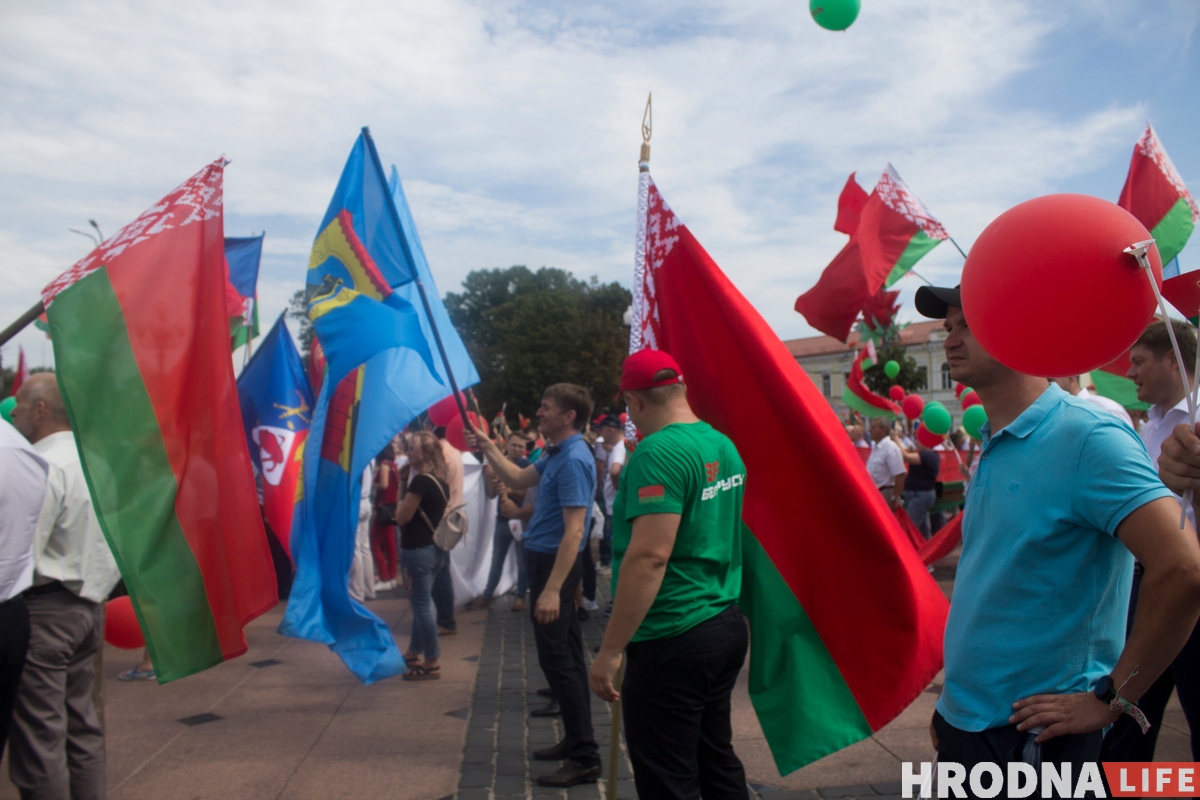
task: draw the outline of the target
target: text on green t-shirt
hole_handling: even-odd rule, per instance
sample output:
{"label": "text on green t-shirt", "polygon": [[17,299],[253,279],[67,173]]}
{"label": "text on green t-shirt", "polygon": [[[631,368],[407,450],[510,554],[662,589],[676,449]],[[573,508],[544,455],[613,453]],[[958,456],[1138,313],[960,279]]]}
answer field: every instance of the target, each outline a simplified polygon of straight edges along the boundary
{"label": "text on green t-shirt", "polygon": [[613,507],[613,554],[612,587],[615,596],[618,586],[621,563],[631,539],[634,518],[647,514],[665,513],[682,515],[677,535],[658,595],[632,641],[674,637],[713,617],[737,601],[741,589],[742,569],[740,529],[746,468],[732,442],[705,422],[672,424],[643,439],[624,468]]}

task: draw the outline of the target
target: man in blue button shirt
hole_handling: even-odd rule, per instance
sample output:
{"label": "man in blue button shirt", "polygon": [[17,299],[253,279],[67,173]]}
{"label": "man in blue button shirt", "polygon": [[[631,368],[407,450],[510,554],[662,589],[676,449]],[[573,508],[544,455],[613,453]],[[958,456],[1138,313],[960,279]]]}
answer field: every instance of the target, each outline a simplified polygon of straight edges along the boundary
{"label": "man in blue button shirt", "polygon": [[533,752],[534,759],[566,761],[558,771],[537,778],[541,785],[566,786],[595,781],[600,775],[600,757],[591,722],[589,676],[579,621],[574,609],[574,599],[581,575],[580,552],[587,543],[583,533],[589,526],[597,479],[593,453],[580,434],[591,417],[593,402],[586,387],[562,383],[547,387],[538,414],[540,431],[547,442],[546,454],[532,465],[522,468],[508,459],[479,429],[471,430],[472,446],[479,446],[499,481],[515,490],[538,486],[533,513],[522,539],[526,551],[534,627],[540,667],[561,710],[564,738],[557,745]]}
{"label": "man in blue button shirt", "polygon": [[[920,287],[915,300],[919,313],[945,320],[945,350],[952,378],[975,388],[988,414],[981,460],[965,506],[962,550],[945,635],[945,681],[931,729],[940,762],[962,764],[969,773],[975,763],[1032,760],[1074,763],[1074,775],[1099,756],[1102,731],[1124,712],[1136,716],[1136,701],[1180,651],[1200,612],[1200,546],[1191,527],[1179,530],[1179,505],[1159,479],[1140,440],[1125,424],[1041,378],[1015,372],[992,358],[972,336],[956,288]],[[1145,565],[1142,601],[1127,642],[1125,626],[1133,553]]]}

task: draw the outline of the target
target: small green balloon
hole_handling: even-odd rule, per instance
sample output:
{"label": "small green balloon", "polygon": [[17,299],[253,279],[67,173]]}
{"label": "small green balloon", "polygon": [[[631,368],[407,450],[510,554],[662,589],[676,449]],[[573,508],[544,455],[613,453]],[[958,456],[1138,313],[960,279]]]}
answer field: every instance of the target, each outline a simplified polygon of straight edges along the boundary
{"label": "small green balloon", "polygon": [[810,13],[817,24],[826,29],[836,31],[842,31],[850,27],[856,19],[860,10],[860,0],[810,0]]}
{"label": "small green balloon", "polygon": [[888,360],[884,366],[884,372],[889,379],[895,379],[899,374],[901,370],[899,363],[894,360]]}
{"label": "small green balloon", "polygon": [[981,440],[981,435],[980,428],[987,420],[987,414],[982,405],[977,404],[969,407],[964,411],[962,418],[962,424],[965,431],[972,439]]}
{"label": "small green balloon", "polygon": [[0,401],[0,416],[7,422],[12,423],[12,418],[11,413],[17,402],[15,397],[11,396]]}
{"label": "small green balloon", "polygon": [[946,435],[949,431],[952,425],[952,420],[950,414],[943,405],[930,403],[926,406],[922,416],[922,423],[931,432],[937,435],[942,436]]}

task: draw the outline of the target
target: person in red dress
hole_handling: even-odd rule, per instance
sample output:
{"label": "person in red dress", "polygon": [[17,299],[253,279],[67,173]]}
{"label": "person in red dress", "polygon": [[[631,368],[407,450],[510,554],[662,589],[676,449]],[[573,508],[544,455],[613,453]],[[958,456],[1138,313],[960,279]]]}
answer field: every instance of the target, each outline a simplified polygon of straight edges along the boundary
{"label": "person in red dress", "polygon": [[378,580],[375,586],[376,592],[395,589],[397,576],[397,556],[394,515],[398,498],[398,485],[393,444],[388,444],[378,457],[374,480],[375,502],[375,513],[370,534],[371,548]]}

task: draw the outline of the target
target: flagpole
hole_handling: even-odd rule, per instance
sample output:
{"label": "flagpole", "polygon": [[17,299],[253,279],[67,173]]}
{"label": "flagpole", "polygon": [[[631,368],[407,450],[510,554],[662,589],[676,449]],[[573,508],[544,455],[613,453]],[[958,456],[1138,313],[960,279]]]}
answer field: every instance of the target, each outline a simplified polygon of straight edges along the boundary
{"label": "flagpole", "polygon": [[968,256],[959,245],[953,237],[947,237],[951,243],[955,246],[965,260]]}
{"label": "flagpole", "polygon": [[43,303],[40,300],[36,305],[28,310],[16,320],[2,331],[0,331],[0,345],[5,344],[18,334],[22,330],[39,317],[45,311]]}
{"label": "flagpole", "polygon": [[[454,398],[464,424],[464,429],[469,430],[470,426],[465,405],[461,396],[430,304],[418,270],[416,268],[416,261],[410,253],[410,260],[413,266],[413,279],[416,285],[452,390]],[[374,166],[381,181],[386,185],[381,162],[368,127],[364,126],[361,131],[368,145]],[[404,242],[403,229],[391,192],[385,192],[388,207],[403,245]]]}

